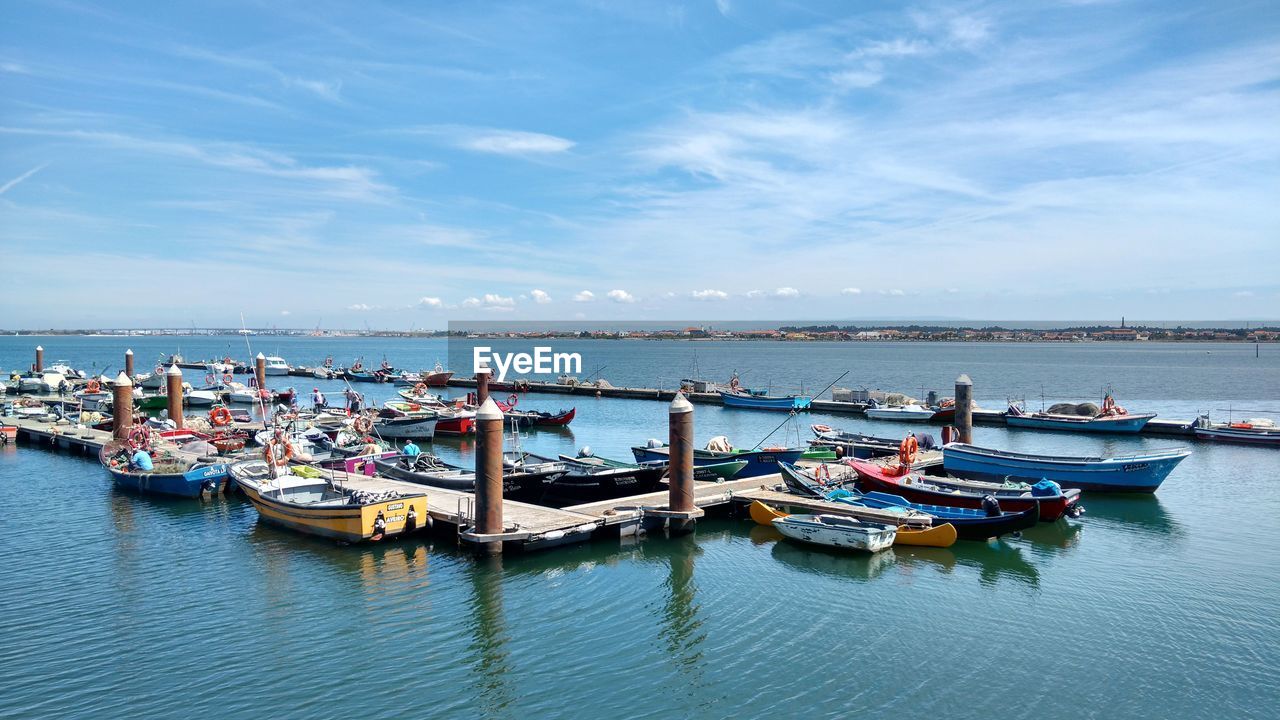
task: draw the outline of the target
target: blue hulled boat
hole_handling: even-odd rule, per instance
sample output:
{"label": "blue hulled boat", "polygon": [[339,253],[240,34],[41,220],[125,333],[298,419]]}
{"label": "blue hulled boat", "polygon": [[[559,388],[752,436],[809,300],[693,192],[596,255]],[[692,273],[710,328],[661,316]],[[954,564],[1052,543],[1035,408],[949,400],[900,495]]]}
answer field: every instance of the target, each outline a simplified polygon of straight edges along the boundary
{"label": "blue hulled boat", "polygon": [[1107,457],[1056,456],[1018,453],[985,448],[959,443],[944,445],[944,468],[948,473],[967,478],[998,481],[1010,478],[1033,482],[1042,479],[1053,480],[1063,487],[1094,491],[1137,493],[1153,493],[1174,468],[1192,452],[1186,448],[1175,448],[1149,453]]}
{"label": "blue hulled boat", "polygon": [[788,411],[809,409],[812,399],[807,396],[769,396],[761,394],[742,392],[733,392],[719,391],[723,404],[727,407],[768,410],[777,410]]}
{"label": "blue hulled boat", "polygon": [[[774,448],[757,450],[733,450],[726,452],[707,450],[694,450],[694,466],[712,465],[734,461],[745,461],[746,465],[735,475],[733,479],[742,479],[779,473],[779,461],[792,464],[798,461],[804,450],[803,448]],[[655,447],[635,446],[632,451],[637,463],[643,463],[656,461],[669,462],[669,447],[664,444]]]}
{"label": "blue hulled boat", "polygon": [[1157,413],[1130,414],[1116,403],[1111,395],[1106,395],[1101,409],[1091,415],[1078,415],[1050,412],[1041,412],[1029,413],[1016,404],[1011,404],[1006,414],[1006,424],[1011,427],[1096,433],[1125,434],[1134,434],[1140,432]]}
{"label": "blue hulled boat", "polygon": [[229,478],[227,463],[195,465],[162,460],[157,462],[152,472],[139,472],[128,469],[127,458],[122,461],[118,455],[120,447],[109,444],[100,450],[100,460],[118,487],[139,492],[191,498],[201,497],[205,493],[216,493],[226,486]]}

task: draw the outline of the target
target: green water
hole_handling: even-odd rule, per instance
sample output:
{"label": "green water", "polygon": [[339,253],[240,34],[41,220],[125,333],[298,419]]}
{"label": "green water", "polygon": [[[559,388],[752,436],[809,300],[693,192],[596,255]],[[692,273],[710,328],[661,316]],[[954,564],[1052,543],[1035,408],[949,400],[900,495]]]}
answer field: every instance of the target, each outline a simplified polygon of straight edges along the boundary
{"label": "green water", "polygon": [[[478,560],[459,552],[448,537],[344,548],[266,526],[239,497],[202,503],[135,496],[113,490],[106,473],[86,457],[25,446],[0,450],[1,547],[8,564],[0,578],[0,717],[648,717],[945,716],[949,718],[1275,717],[1280,694],[1280,519],[1280,451],[1198,444],[1154,497],[1087,496],[1085,517],[1037,527],[1020,539],[849,556],[795,546],[744,519],[706,519],[692,536],[595,543],[537,554]],[[1195,409],[1224,403],[1276,405],[1277,360],[1228,346],[1214,348],[1215,380],[1207,382],[1203,350],[1098,348],[1099,355],[1063,355],[1043,371],[1018,348],[933,348],[937,383],[969,365],[982,401],[1051,372],[1088,392],[1116,376],[1142,378],[1125,404]],[[624,458],[627,445],[665,434],[662,403],[527,395],[521,405],[549,409],[575,403],[579,415],[570,432],[532,433],[522,442],[539,452],[567,452],[588,443],[600,454]],[[1047,452],[1133,451],[1179,444],[1164,438],[1091,438],[979,427],[978,441],[996,446]],[[774,415],[698,406],[698,440],[722,433],[747,446],[778,423]],[[439,347],[368,340],[400,364],[430,364]],[[115,360],[118,340],[78,339],[86,347],[63,354],[77,364]],[[903,361],[886,353],[881,363],[857,357],[864,378],[907,376]],[[816,414],[804,420],[893,435],[902,427]],[[25,360],[26,345],[3,339],[0,367]],[[470,442],[437,441],[437,453],[468,460]],[[314,345],[280,348],[294,362],[316,362]],[[803,362],[823,367],[847,361],[842,349]],[[390,394],[388,387],[368,386],[372,400]],[[277,384],[313,385],[311,380],[279,377]]]}

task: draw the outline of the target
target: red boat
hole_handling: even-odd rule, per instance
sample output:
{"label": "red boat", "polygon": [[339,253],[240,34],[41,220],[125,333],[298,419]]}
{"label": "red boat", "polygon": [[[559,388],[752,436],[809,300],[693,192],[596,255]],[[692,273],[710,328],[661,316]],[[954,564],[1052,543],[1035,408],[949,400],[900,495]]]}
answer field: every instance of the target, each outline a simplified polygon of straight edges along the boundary
{"label": "red boat", "polygon": [[423,372],[421,382],[430,387],[446,387],[449,379],[453,376],[454,372],[439,369],[428,372]]}
{"label": "red boat", "polygon": [[567,411],[563,410],[558,413],[537,413],[535,418],[533,424],[537,426],[557,426],[561,427],[569,425],[575,417],[576,412],[576,408],[571,408]]}
{"label": "red boat", "polygon": [[464,435],[474,433],[474,413],[466,412],[456,415],[439,415],[435,429],[435,434],[452,435]]}
{"label": "red boat", "polygon": [[1052,523],[1070,512],[1075,513],[1080,493],[1078,489],[1060,490],[1054,495],[1034,495],[1030,487],[1010,487],[1003,484],[942,478],[909,473],[902,474],[899,466],[889,466],[865,460],[849,459],[844,462],[857,472],[860,483],[866,491],[878,491],[902,496],[912,502],[956,507],[981,509],[983,498],[988,495],[995,496],[1004,511],[1022,512],[1038,504],[1040,511],[1040,521]]}

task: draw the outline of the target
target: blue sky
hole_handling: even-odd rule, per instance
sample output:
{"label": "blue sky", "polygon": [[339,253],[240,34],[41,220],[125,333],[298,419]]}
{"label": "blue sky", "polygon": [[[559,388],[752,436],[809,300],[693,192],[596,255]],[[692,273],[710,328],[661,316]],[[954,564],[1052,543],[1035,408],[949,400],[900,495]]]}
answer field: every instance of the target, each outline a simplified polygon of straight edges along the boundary
{"label": "blue sky", "polygon": [[450,319],[1086,318],[1271,319],[1280,307],[1280,7],[1273,2],[756,3],[708,2],[424,3],[9,3],[0,30],[0,224],[5,272],[1,326],[236,325],[242,312],[251,326],[440,327]]}

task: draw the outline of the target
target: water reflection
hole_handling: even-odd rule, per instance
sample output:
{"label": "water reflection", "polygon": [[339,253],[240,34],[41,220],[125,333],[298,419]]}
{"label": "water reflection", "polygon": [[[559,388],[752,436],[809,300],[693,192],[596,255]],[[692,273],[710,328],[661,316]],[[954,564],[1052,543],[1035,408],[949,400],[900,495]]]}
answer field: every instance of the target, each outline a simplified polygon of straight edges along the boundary
{"label": "water reflection", "polygon": [[1044,550],[1055,554],[1076,547],[1079,541],[1083,523],[1078,521],[1071,521],[1064,518],[1052,523],[1040,523],[1034,527],[1022,532],[1023,539],[1030,542],[1037,550]]}
{"label": "water reflection", "polygon": [[1091,519],[1113,522],[1125,526],[1128,530],[1177,539],[1183,535],[1183,528],[1154,494],[1126,495],[1095,495],[1088,496],[1087,513],[1084,517],[1086,522]]}
{"label": "water reflection", "polygon": [[469,649],[473,657],[470,662],[474,702],[482,717],[511,717],[509,709],[515,697],[507,678],[511,671],[508,645],[510,638],[506,623],[503,601],[503,556],[499,555],[476,558],[469,570],[472,587],[472,594],[467,624],[471,635]]}
{"label": "water reflection", "polygon": [[664,586],[667,595],[662,610],[663,629],[662,636],[668,653],[675,664],[682,669],[681,676],[687,678],[695,686],[703,685],[701,644],[707,639],[697,599],[697,585],[694,579],[695,557],[702,553],[694,534],[672,538],[662,544],[669,563],[669,571]]}
{"label": "water reflection", "polygon": [[880,575],[895,562],[895,549],[891,548],[875,553],[855,553],[816,546],[803,545],[785,540],[781,540],[772,547],[772,557],[784,564],[802,571],[815,573],[826,576],[861,581],[868,581]]}

